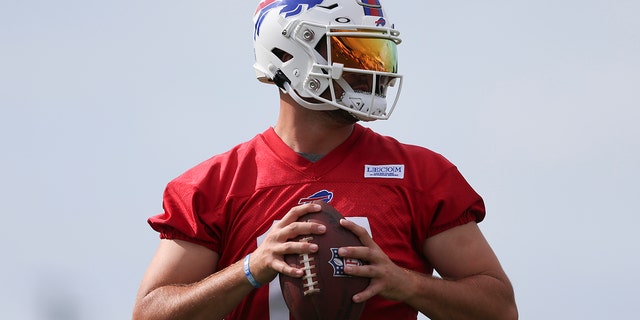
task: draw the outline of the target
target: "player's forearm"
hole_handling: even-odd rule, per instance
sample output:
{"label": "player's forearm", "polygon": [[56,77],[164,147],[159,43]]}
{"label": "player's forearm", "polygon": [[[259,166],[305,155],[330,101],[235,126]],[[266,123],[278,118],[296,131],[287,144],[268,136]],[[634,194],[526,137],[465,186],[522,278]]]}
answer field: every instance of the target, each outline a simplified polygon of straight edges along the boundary
{"label": "player's forearm", "polygon": [[169,285],[158,288],[139,298],[134,309],[133,320],[151,319],[155,320],[182,319],[223,319],[253,288],[246,278],[242,268],[242,261],[241,261],[194,284],[182,285]]}
{"label": "player's forearm", "polygon": [[470,319],[474,320],[485,319],[509,319],[517,319],[518,315],[512,288],[508,280],[488,275],[477,275],[453,281],[426,276],[416,273],[409,298],[405,301],[433,320],[446,319]]}

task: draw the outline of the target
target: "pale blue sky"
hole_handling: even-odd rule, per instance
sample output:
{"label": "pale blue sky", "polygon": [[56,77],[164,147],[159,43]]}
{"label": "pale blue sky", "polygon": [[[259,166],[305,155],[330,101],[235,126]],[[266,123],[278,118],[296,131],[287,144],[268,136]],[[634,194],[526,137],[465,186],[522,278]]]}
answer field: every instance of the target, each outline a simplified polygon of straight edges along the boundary
{"label": "pale blue sky", "polygon": [[[157,235],[146,225],[146,218],[161,211],[161,198],[165,183],[191,166],[255,135],[274,123],[277,111],[277,90],[254,80],[251,16],[258,1],[181,1],[1,0],[0,7],[0,191],[3,255],[0,271],[0,318],[25,320],[82,319],[108,320],[129,318],[137,286],[158,242]],[[396,111],[389,121],[367,124],[380,132],[438,151],[453,161],[485,200],[489,214],[481,226],[513,282],[522,319],[631,319],[639,313],[637,288],[640,284],[640,246],[637,241],[640,153],[640,2],[631,0],[413,1],[382,1],[405,42],[400,46],[400,72],[405,75],[405,85]]]}

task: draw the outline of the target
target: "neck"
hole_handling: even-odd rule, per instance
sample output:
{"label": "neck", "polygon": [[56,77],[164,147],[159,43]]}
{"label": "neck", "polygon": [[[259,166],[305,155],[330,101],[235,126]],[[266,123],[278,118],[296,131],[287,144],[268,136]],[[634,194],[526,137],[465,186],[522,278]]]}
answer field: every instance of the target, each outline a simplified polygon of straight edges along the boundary
{"label": "neck", "polygon": [[351,135],[354,126],[354,122],[347,118],[343,118],[341,113],[329,111],[318,111],[310,110],[300,106],[291,99],[288,95],[281,93],[280,106],[280,113],[274,129],[280,138],[291,148],[296,152],[303,153],[321,155],[325,155],[343,142]]}

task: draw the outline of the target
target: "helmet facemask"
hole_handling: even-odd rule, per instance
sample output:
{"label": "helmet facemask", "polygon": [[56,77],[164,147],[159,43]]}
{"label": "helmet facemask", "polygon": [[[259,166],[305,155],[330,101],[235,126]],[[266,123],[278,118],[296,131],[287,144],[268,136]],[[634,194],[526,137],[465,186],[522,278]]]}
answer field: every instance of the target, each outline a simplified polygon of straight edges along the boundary
{"label": "helmet facemask", "polygon": [[[303,35],[297,41],[313,50],[312,54],[314,62],[308,75],[302,84],[298,88],[285,89],[299,103],[305,107],[315,110],[333,110],[337,108],[345,110],[351,113],[360,120],[368,121],[388,118],[396,104],[400,92],[402,77],[397,74],[397,55],[396,46],[399,40],[393,40],[397,35],[388,34],[389,29],[334,29],[303,22],[299,27]],[[311,41],[318,28],[322,29],[324,35],[313,49],[303,43]],[[392,102],[391,108],[387,109],[387,100]],[[303,98],[314,98],[315,102]]]}

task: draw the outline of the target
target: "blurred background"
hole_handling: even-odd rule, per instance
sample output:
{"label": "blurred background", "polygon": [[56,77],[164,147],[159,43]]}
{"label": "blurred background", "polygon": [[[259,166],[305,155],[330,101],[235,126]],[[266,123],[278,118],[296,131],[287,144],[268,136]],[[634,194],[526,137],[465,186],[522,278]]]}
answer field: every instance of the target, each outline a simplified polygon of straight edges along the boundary
{"label": "blurred background", "polygon": [[[2,256],[0,266],[0,318],[33,320],[130,319],[138,284],[158,244],[158,235],[147,226],[146,218],[161,211],[162,193],[167,182],[192,166],[249,138],[274,124],[278,108],[276,88],[256,82],[252,66],[252,16],[258,1],[187,1],[3,0],[0,6],[0,204]],[[481,226],[515,286],[521,319],[628,319],[637,317],[640,258],[637,238],[640,160],[640,3],[632,0],[413,1],[381,1],[404,41],[400,47],[400,71],[406,78],[398,108],[389,121],[366,124],[383,134],[437,151],[453,161],[485,200],[489,214]]]}

